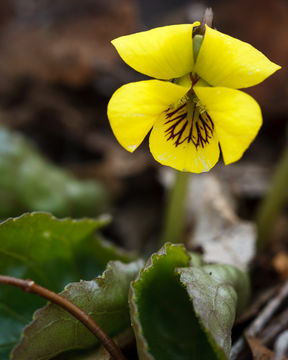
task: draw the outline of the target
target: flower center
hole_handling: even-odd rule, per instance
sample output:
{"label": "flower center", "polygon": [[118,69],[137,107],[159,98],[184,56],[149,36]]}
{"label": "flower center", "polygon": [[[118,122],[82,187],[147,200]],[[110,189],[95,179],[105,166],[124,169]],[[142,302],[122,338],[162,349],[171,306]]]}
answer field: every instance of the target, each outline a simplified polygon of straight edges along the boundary
{"label": "flower center", "polygon": [[196,97],[195,95],[188,95],[177,105],[168,109],[165,113],[166,122],[165,123],[166,128],[165,131],[165,135],[168,141],[171,140],[176,147],[185,143],[193,143],[197,150],[199,146],[203,148],[209,143],[213,136],[214,128],[213,122],[203,106]]}

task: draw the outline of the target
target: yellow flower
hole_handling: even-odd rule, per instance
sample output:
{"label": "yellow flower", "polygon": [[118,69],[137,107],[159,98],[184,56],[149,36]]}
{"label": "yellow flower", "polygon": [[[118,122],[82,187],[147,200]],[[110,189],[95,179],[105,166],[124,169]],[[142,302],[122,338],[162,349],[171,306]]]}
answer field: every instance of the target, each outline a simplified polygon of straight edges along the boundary
{"label": "yellow flower", "polygon": [[150,150],[156,160],[163,164],[179,170],[198,173],[207,171],[213,167],[218,160],[220,152],[219,145],[226,165],[239,160],[254,138],[262,125],[262,117],[260,107],[254,99],[245,93],[236,89],[250,87],[261,82],[280,68],[252,46],[215,30],[206,25],[205,37],[198,35],[192,40],[193,28],[199,25],[199,21],[191,24],[165,26],[115,39],[112,43],[124,61],[137,71],[156,79],[125,84],[114,93],[108,105],[108,117],[113,131],[120,144],[128,151],[133,152],[140,144],[152,128],[149,140]]}

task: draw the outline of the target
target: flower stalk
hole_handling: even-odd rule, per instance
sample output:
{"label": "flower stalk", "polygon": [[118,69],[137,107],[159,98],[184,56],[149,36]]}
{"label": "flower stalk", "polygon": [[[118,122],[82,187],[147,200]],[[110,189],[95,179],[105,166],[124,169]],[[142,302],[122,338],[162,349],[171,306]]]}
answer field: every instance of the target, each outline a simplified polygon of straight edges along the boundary
{"label": "flower stalk", "polygon": [[167,242],[176,243],[183,242],[183,239],[185,227],[186,202],[190,176],[190,174],[186,172],[175,171],[174,183],[171,188],[167,198],[166,211],[164,218],[163,232],[161,241],[163,244]]}
{"label": "flower stalk", "polygon": [[288,169],[288,141],[286,144],[282,157],[279,162],[277,166],[270,186],[270,190],[260,205],[257,216],[258,238],[257,246],[260,251],[264,250],[267,245],[276,220],[286,201],[288,193],[287,189]]}

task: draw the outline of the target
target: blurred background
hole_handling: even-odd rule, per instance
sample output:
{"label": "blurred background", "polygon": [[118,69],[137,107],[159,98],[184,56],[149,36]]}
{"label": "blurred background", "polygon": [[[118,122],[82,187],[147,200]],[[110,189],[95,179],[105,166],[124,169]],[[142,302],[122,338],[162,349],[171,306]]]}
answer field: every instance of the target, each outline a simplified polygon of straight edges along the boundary
{"label": "blurred background", "polygon": [[[256,140],[238,163],[227,167],[221,162],[211,171],[233,195],[237,214],[243,219],[253,220],[257,206],[267,191],[269,182],[284,147],[288,110],[288,92],[287,69],[284,65],[288,63],[288,0],[249,0],[233,1],[225,0],[203,1],[169,0],[162,1],[148,0],[1,0],[0,6],[0,219],[19,215],[27,211],[41,210],[50,211],[57,216],[94,216],[105,211],[112,213],[115,219],[107,232],[114,240],[129,248],[141,249],[146,241],[153,238],[160,230],[165,198],[165,187],[159,172],[160,166],[149,153],[147,141],[133,155],[122,149],[112,134],[106,114],[106,107],[112,93],[122,84],[143,79],[142,75],[136,73],[122,62],[110,42],[115,37],[163,25],[192,22],[201,19],[206,6],[213,6],[215,26],[218,30],[250,43],[284,68],[262,84],[247,90],[260,104],[263,112],[264,124]],[[279,223],[278,242],[287,238],[287,212]]]}

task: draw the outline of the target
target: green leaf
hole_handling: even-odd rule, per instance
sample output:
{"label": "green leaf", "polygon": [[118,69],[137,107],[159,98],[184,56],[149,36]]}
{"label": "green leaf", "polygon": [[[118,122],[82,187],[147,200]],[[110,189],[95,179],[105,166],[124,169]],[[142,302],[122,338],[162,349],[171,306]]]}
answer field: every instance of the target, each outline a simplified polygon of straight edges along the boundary
{"label": "green leaf", "polygon": [[[49,214],[43,213],[30,213],[14,219],[10,219],[0,224],[0,273],[23,278],[31,278],[35,281],[55,291],[60,291],[67,283],[77,279],[84,275],[81,270],[77,265],[78,252],[87,240],[93,238],[93,232],[107,224],[108,218],[101,218],[97,220],[85,219],[77,221],[70,219],[58,220]],[[58,271],[64,269],[65,264],[65,271]]]}
{"label": "green leaf", "polygon": [[235,318],[237,304],[243,306],[244,300],[247,300],[248,286],[247,275],[232,266],[218,265],[202,265],[201,259],[194,254],[187,254],[183,246],[179,245],[166,244],[158,253],[152,255],[145,267],[131,285],[130,304],[130,310],[134,331],[136,336],[139,359],[144,360],[195,360],[227,360],[229,356],[231,337],[231,328]]}
{"label": "green leaf", "polygon": [[[80,351],[75,350],[70,352],[63,353],[52,359],[55,360],[111,360],[111,356],[103,346],[99,348],[90,350],[78,350]],[[121,348],[123,348],[130,344],[134,342],[135,338],[131,326],[124,331],[118,334],[117,336],[113,337],[114,342]]]}
{"label": "green leaf", "polygon": [[0,127],[0,196],[1,200],[0,205],[0,218],[6,218],[10,216],[17,216],[25,212],[32,211],[48,211],[57,216],[73,216],[77,217],[86,216],[95,216],[102,212],[107,206],[107,195],[102,185],[94,181],[80,181],[67,172],[50,163],[42,156],[38,152],[28,140],[16,133]]}
{"label": "green leaf", "polygon": [[[240,312],[245,305],[249,296],[249,279],[247,274],[230,265],[206,265],[202,267],[194,267],[178,269],[177,272],[180,276],[180,281],[185,287],[193,304],[194,310],[200,323],[208,338],[216,354],[218,359],[228,359],[230,354],[231,342],[231,330],[235,319],[237,308]],[[203,359],[200,355],[198,359]]]}
{"label": "green leaf", "polygon": [[136,336],[139,359],[144,360],[156,359],[158,360],[199,359],[211,360],[216,358],[208,344],[207,338],[201,329],[194,312],[192,305],[185,289],[179,282],[179,278],[175,273],[175,268],[188,266],[190,258],[182,245],[173,245],[168,243],[157,253],[152,255],[144,269],[140,273],[136,280],[132,284],[131,288],[130,307],[132,322]]}
{"label": "green leaf", "polygon": [[[95,220],[89,219],[77,220],[65,219],[59,220],[48,214],[42,213],[33,213],[24,215],[15,219],[10,219],[0,224],[0,273],[21,278],[29,278],[43,286],[57,292],[61,291],[67,283],[84,279],[90,280],[103,272],[108,261],[118,259],[124,262],[131,261],[132,257],[118,251],[115,247],[103,242],[94,235],[94,231],[105,225],[109,219],[103,217]],[[31,320],[34,311],[45,304],[44,300],[33,294],[25,293],[18,289],[8,286],[0,285],[0,355],[4,358],[8,358],[12,347],[17,343],[24,326]]]}
{"label": "green leaf", "polygon": [[[82,281],[78,283],[69,284],[61,294],[86,312],[111,336],[115,336],[127,329],[130,325],[128,302],[129,283],[135,278],[137,273],[143,265],[141,261],[126,264],[116,261],[109,264],[107,269],[102,276],[92,281]],[[43,360],[50,359],[63,352],[78,349],[87,349],[99,343],[95,336],[75,318],[57,305],[53,304],[49,304],[35,313],[33,322],[25,329],[20,343],[14,350],[12,354],[12,360]]]}

